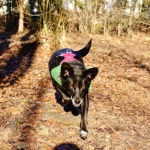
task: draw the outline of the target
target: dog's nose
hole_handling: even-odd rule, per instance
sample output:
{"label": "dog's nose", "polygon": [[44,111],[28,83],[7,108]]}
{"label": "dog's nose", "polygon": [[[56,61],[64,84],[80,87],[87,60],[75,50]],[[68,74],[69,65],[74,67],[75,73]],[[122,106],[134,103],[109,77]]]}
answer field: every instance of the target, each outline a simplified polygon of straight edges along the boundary
{"label": "dog's nose", "polygon": [[80,103],[80,99],[78,98],[76,98],[75,103],[78,104]]}
{"label": "dog's nose", "polygon": [[77,97],[73,99],[72,102],[75,107],[79,107],[81,105],[82,101],[82,99],[78,97]]}

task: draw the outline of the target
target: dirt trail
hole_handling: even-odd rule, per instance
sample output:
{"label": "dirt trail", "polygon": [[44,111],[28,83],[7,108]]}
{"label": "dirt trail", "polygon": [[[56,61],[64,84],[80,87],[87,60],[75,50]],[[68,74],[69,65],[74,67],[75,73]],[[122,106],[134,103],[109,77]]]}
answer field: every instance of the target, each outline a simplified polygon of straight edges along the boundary
{"label": "dirt trail", "polygon": [[99,69],[99,74],[93,82],[92,84],[93,88],[89,95],[90,99],[89,118],[89,135],[87,140],[81,140],[79,136],[79,129],[80,115],[74,116],[70,111],[68,112],[64,111],[63,107],[56,103],[55,96],[55,91],[51,83],[48,70],[48,61],[54,49],[50,50],[44,50],[44,47],[40,46],[32,36],[27,37],[24,35],[15,35],[9,36],[1,33],[0,40],[0,80],[1,78],[0,87],[1,85],[0,94],[0,150],[48,150],[64,148],[69,150],[73,149],[90,150],[149,150],[150,146],[150,102],[149,104],[150,96],[150,37],[144,35],[134,38],[104,37],[101,35],[80,35],[72,35],[72,40],[67,39],[67,43],[72,49],[77,50],[81,48],[87,43],[90,38],[93,38],[93,45],[91,51],[84,59],[87,67],[97,66]]}

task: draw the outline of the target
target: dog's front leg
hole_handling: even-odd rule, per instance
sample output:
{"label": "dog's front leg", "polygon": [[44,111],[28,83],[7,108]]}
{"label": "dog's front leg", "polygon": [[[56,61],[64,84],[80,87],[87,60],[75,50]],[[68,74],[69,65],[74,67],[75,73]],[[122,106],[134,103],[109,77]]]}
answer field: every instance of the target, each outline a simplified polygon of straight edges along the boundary
{"label": "dog's front leg", "polygon": [[58,94],[59,92],[62,96],[62,102],[67,105],[71,103],[70,97],[63,92],[62,89],[58,88],[57,87]]}
{"label": "dog's front leg", "polygon": [[80,136],[82,139],[86,139],[88,135],[87,124],[87,120],[88,110],[89,104],[88,95],[86,94],[84,98],[83,102],[81,106],[82,106],[81,118],[80,131]]}

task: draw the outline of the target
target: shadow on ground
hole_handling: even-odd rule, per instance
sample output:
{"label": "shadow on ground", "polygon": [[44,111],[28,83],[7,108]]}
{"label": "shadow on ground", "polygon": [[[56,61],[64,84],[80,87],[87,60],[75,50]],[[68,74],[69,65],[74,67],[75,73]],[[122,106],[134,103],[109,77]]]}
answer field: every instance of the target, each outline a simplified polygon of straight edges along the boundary
{"label": "shadow on ground", "polygon": [[0,35],[0,56],[8,49],[10,42],[7,40],[10,38],[11,34],[7,32],[1,32]]}
{"label": "shadow on ground", "polygon": [[[19,79],[19,77],[23,76],[24,74],[31,65],[32,62],[34,57],[34,54],[36,50],[38,43],[39,42],[35,41],[31,43],[22,44],[19,46],[15,46],[6,50],[1,51],[0,64],[0,86],[3,87],[7,86],[12,85]],[[6,46],[8,46],[7,40],[6,42]]]}
{"label": "shadow on ground", "polygon": [[59,145],[58,145],[53,149],[55,150],[80,150],[80,149],[76,144],[70,143],[63,143]]}

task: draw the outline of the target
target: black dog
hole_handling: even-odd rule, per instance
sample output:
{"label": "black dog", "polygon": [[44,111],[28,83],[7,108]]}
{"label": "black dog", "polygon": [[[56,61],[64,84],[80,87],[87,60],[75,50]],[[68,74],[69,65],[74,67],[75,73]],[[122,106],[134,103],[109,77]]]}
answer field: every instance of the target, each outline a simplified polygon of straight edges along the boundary
{"label": "black dog", "polygon": [[91,47],[92,40],[90,40],[86,46],[82,49],[78,51],[74,51],[68,48],[62,49],[55,52],[52,56],[49,62],[49,69],[52,80],[53,85],[55,88],[57,92],[57,96],[61,98],[62,98],[62,102],[66,105],[72,103],[72,105],[76,107],[80,107],[81,105],[81,110],[80,137],[84,139],[86,139],[88,134],[87,125],[87,118],[89,102],[88,97],[88,92],[90,85],[92,79],[94,79],[98,72],[98,68],[94,67],[95,68],[86,69],[83,62],[82,57],[86,56],[88,53]]}

